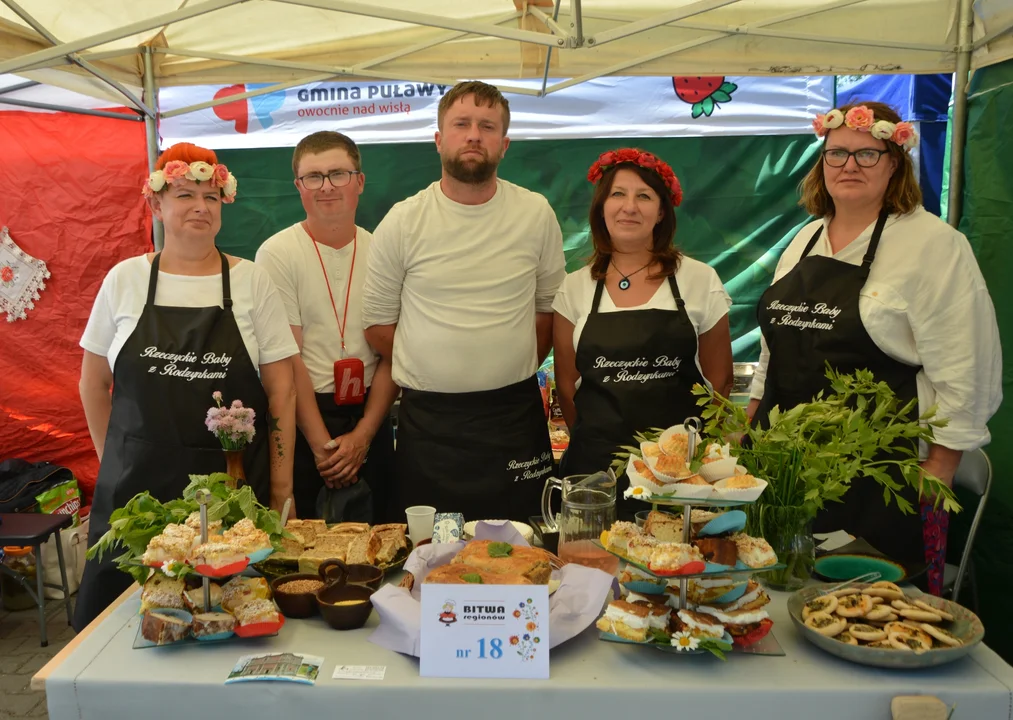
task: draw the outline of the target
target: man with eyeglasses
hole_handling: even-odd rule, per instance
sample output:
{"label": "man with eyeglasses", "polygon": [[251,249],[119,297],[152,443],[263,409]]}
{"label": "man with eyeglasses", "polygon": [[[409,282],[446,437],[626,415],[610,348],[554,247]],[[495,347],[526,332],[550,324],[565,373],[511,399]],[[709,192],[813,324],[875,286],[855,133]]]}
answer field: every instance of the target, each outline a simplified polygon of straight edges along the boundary
{"label": "man with eyeglasses", "polygon": [[[294,150],[292,172],[307,218],[271,236],[258,250],[255,261],[267,269],[282,296],[301,355],[293,357],[296,383],[298,436],[295,450],[294,499],[297,512],[304,518],[322,517],[329,521],[383,522],[387,519],[393,466],[393,436],[388,413],[398,391],[391,378],[391,364],[369,345],[363,331],[361,301],[371,234],[355,224],[355,213],[365,182],[359,150],[352,140],[339,132],[321,131],[303,138]],[[334,490],[321,493],[325,486]]]}
{"label": "man with eyeglasses", "polygon": [[496,87],[479,82],[459,83],[440,100],[435,138],[442,165],[442,179],[393,207],[375,231],[363,301],[367,337],[393,365],[394,380],[404,389],[398,414],[395,497],[399,506],[428,505],[475,520],[504,518],[524,521],[538,509],[543,483],[553,468],[546,418],[535,372],[551,346],[552,300],[565,275],[561,231],[553,211],[544,197],[497,177],[497,169],[508,147],[509,105]]}

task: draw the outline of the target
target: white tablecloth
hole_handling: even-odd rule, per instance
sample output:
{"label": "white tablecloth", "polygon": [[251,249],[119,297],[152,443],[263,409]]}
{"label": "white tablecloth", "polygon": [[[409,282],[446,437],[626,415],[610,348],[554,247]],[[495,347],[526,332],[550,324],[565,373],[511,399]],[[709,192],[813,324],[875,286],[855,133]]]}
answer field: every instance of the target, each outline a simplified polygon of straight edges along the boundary
{"label": "white tablecloth", "polygon": [[[609,718],[644,717],[853,720],[890,720],[890,699],[901,694],[930,694],[958,707],[953,720],[1011,720],[1013,669],[984,645],[958,663],[923,671],[891,671],[854,665],[825,654],[798,636],[786,612],[786,595],[775,593],[770,607],[776,637],[786,652],[786,657],[732,655],[725,664],[710,656],[676,656],[650,649],[599,641],[594,627],[552,652],[550,681],[465,680],[420,678],[418,660],[377,647],[366,640],[377,621],[375,611],[366,628],[347,632],[332,631],[321,619],[289,620],[277,637],[198,646],[194,645],[132,650],[138,622],[139,593],[111,613],[48,678],[46,688],[50,720],[109,720],[169,717],[200,717],[251,720],[304,717],[321,718],[361,718],[517,720],[521,718]],[[222,684],[240,655],[287,651],[325,657],[316,686],[279,682]],[[384,681],[332,680],[335,665],[386,665]]]}

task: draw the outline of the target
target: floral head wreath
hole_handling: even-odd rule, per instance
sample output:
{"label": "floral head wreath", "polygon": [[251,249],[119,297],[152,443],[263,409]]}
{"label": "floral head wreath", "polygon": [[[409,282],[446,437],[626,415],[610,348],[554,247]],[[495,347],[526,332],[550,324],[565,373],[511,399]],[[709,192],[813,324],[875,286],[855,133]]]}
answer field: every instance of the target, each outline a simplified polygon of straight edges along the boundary
{"label": "floral head wreath", "polygon": [[677,207],[682,203],[683,195],[681,186],[671,167],[655,155],[632,148],[624,148],[603,153],[589,169],[587,179],[592,183],[597,183],[612,166],[623,163],[631,163],[653,171],[659,175],[670,192],[673,205]]}
{"label": "floral head wreath", "polygon": [[167,163],[163,169],[152,172],[142,185],[142,196],[149,197],[162,190],[166,185],[186,180],[201,182],[209,181],[212,188],[220,188],[222,192],[222,201],[227,204],[234,202],[238,184],[236,179],[223,164],[212,165],[202,161],[196,161],[190,164],[180,160],[175,160]]}
{"label": "floral head wreath", "polygon": [[813,129],[819,137],[825,137],[830,130],[836,129],[844,125],[849,128],[870,134],[877,139],[891,141],[906,150],[913,148],[918,143],[918,135],[911,123],[903,121],[896,124],[886,120],[876,120],[873,111],[865,105],[859,105],[851,108],[845,115],[840,109],[834,109],[825,114],[819,114],[813,121]]}

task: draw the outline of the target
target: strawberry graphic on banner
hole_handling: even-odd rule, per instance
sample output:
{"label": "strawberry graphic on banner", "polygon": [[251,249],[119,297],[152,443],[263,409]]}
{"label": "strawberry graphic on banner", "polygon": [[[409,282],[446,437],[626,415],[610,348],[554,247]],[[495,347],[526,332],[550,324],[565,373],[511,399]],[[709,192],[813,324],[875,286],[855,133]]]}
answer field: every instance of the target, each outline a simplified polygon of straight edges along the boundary
{"label": "strawberry graphic on banner", "polygon": [[692,105],[692,117],[696,119],[703,115],[709,117],[720,104],[732,101],[732,93],[739,87],[734,83],[726,81],[724,76],[674,76],[672,80],[675,93],[682,101]]}

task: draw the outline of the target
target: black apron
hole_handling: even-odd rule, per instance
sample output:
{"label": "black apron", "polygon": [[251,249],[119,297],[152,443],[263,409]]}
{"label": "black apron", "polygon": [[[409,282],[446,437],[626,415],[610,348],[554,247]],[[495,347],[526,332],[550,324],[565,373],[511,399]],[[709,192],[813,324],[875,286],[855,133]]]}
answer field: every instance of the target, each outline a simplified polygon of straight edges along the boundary
{"label": "black apron", "polygon": [[[670,275],[668,283],[677,305],[677,310],[647,309],[600,313],[599,306],[605,287],[603,279],[598,281],[589,315],[582,330],[575,355],[576,367],[581,379],[574,397],[577,418],[568,447],[559,467],[562,476],[592,473],[608,469],[621,445],[633,446],[635,434],[654,427],[663,428],[682,423],[686,418],[699,415],[700,410],[691,391],[695,384],[707,385],[697,365],[698,335],[688,316],[675,277]],[[626,518],[647,507],[642,501],[623,498],[620,491],[617,498],[617,515]],[[620,479],[619,488],[626,489],[627,483]],[[630,363],[626,367],[610,363]]]}
{"label": "black apron", "polygon": [[[755,416],[762,423],[775,404],[783,410],[811,401],[819,391],[832,392],[825,371],[827,362],[838,372],[851,373],[858,369],[870,369],[877,381],[887,381],[902,406],[918,396],[916,378],[921,368],[892,359],[875,344],[862,323],[859,308],[860,295],[874,261],[887,216],[884,211],[878,220],[860,267],[825,256],[808,256],[822,235],[822,225],[812,237],[796,266],[763,293],[758,308],[758,321],[770,353],[763,396]],[[828,502],[814,522],[814,532],[828,532],[842,529],[865,540],[890,557],[903,563],[924,563],[921,515],[903,515],[894,504],[884,506],[882,487],[870,478],[855,478],[841,503]],[[897,471],[890,474],[905,488],[903,495],[918,509],[917,497]],[[799,328],[791,322],[816,322],[816,327]]]}
{"label": "black apron", "polygon": [[544,481],[553,471],[553,460],[542,396],[536,378],[532,378],[494,390],[457,393],[445,393],[403,389],[399,408],[395,458],[397,506],[400,512],[413,505],[429,505],[441,512],[461,512],[466,520],[507,519],[523,521],[540,512],[540,499]]}
{"label": "black apron", "polygon": [[[403,513],[393,513],[391,506],[391,488],[393,483],[394,459],[393,430],[388,416],[379,428],[370,445],[358,475],[370,492],[347,503],[344,517],[333,522],[364,522],[375,524],[403,521]],[[309,445],[302,433],[297,432],[294,462],[294,498],[297,515],[303,519],[319,517],[318,497],[325,484],[316,467],[316,461]],[[368,389],[363,403],[356,405],[336,405],[333,392],[315,394],[317,404],[330,437],[334,438],[352,431],[362,417],[369,396]]]}
{"label": "black apron", "polygon": [[[226,404],[237,398],[255,411],[255,436],[244,452],[244,467],[248,480],[261,504],[270,500],[268,401],[257,370],[247,351],[233,313],[228,260],[221,252],[223,307],[185,308],[154,305],[160,256],[156,254],[152,260],[146,304],[134,330],[118,354],[114,367],[111,415],[91,511],[88,544],[92,545],[108,530],[110,514],[140,492],[147,491],[162,503],[180,497],[191,475],[226,471],[225,457],[218,439],[204,424],[208,409],[214,405],[212,393],[220,390]],[[74,626],[79,632],[131,585],[132,578],[116,568],[113,559],[121,553],[116,550],[86,564],[76,603]],[[163,355],[179,355],[179,359],[168,359]]]}

